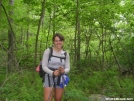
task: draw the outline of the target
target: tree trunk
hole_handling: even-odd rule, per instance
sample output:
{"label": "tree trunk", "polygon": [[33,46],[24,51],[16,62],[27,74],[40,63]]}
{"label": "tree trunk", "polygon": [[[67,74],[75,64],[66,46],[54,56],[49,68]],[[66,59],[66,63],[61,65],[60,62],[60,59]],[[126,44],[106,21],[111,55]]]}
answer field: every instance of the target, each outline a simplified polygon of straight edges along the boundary
{"label": "tree trunk", "polygon": [[109,37],[109,42],[110,48],[113,54],[114,59],[118,67],[120,72],[121,72],[121,68],[117,58],[115,52],[114,53],[114,48],[113,48],[111,39]]}
{"label": "tree trunk", "polygon": [[[91,33],[88,35],[89,34],[85,34],[85,37],[86,41],[85,39],[86,43],[85,54],[85,59],[87,59],[89,58],[88,56],[90,50],[90,56],[91,58],[91,53],[90,49],[89,45],[90,47],[90,42],[92,34],[92,27],[91,25],[91,29],[89,25],[89,30],[85,33]],[[91,60],[92,59],[90,59],[90,60]]]}
{"label": "tree trunk", "polygon": [[[80,61],[80,42],[81,44],[80,33],[81,33],[80,30],[80,25],[79,12],[79,0],[77,0],[76,5],[76,32],[77,42],[77,46],[75,51],[76,53],[77,58],[75,59],[78,61]],[[76,66],[79,67],[79,65]],[[77,50],[77,51],[76,52],[76,50]]]}
{"label": "tree trunk", "polygon": [[1,17],[1,9],[2,5],[1,7],[2,1],[3,0],[0,0],[0,19]]}
{"label": "tree trunk", "polygon": [[[77,31],[77,27],[75,27],[75,31],[74,42],[74,61],[73,65],[77,65],[75,64],[77,59],[76,53],[77,55],[77,51],[76,47],[77,49],[76,44],[76,39],[77,41],[76,37]],[[77,22],[77,20],[75,21]],[[77,25],[77,23],[75,24]]]}
{"label": "tree trunk", "polygon": [[102,52],[101,65],[101,68],[105,67],[104,66],[104,39],[105,41],[104,36],[104,28],[102,28],[102,34],[101,32],[102,35],[101,40],[101,44],[102,48],[101,46],[102,50],[101,49]]}
{"label": "tree trunk", "polygon": [[13,12],[13,8],[12,8],[14,5],[14,0],[9,0],[9,4],[11,7],[11,9],[9,11],[9,19],[7,15],[7,18],[9,23],[8,36],[8,70],[9,72],[13,72],[15,69],[17,65],[15,53],[15,35],[12,27],[13,23],[13,17],[12,19]]}
{"label": "tree trunk", "polygon": [[56,7],[56,0],[52,1],[54,2],[53,7],[53,36],[55,33],[55,17],[56,19],[55,15],[56,11],[55,13]]}
{"label": "tree trunk", "polygon": [[48,46],[48,40],[51,29],[51,24],[52,20],[51,22],[52,18],[51,20],[52,17],[50,12],[50,18],[49,16],[50,19],[48,27],[49,25],[48,30],[48,31],[46,43],[46,49]]}
{"label": "tree trunk", "polygon": [[37,56],[38,43],[38,39],[40,30],[40,27],[44,17],[45,9],[45,4],[46,0],[43,0],[42,5],[42,10],[40,15],[41,15],[39,20],[37,32],[36,36],[35,49],[35,55],[34,62],[34,66],[36,66]]}

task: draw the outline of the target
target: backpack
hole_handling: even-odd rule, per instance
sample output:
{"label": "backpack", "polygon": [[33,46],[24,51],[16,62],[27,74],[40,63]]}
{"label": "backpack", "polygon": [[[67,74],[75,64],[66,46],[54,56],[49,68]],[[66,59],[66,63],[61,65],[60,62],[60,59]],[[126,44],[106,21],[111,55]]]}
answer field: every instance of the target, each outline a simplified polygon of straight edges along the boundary
{"label": "backpack", "polygon": [[[39,74],[40,78],[42,78],[42,83],[44,80],[44,75],[47,74],[43,71],[42,66],[42,60],[37,67],[36,70],[36,71],[40,73]],[[60,59],[64,59],[65,60],[66,59],[66,55],[67,53],[66,52],[64,53],[65,57],[61,57],[53,56],[52,53],[53,55],[53,51],[52,47],[49,47],[50,51],[48,61],[49,63],[49,61],[52,56],[55,57],[59,58]]]}

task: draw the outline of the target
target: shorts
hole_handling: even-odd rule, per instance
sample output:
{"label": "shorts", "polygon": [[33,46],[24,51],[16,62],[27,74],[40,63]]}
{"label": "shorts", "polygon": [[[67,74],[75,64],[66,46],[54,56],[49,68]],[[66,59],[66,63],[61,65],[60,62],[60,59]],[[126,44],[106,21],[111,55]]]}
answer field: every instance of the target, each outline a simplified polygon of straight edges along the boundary
{"label": "shorts", "polygon": [[[54,88],[62,88],[62,87],[60,87],[60,85],[57,84],[57,81],[58,81],[58,77],[55,77],[55,78],[53,76],[50,76],[51,75],[45,74],[45,77],[44,77],[44,84],[43,84],[43,87],[54,87]],[[50,80],[50,82],[49,81]],[[49,83],[51,83],[49,84]],[[49,77],[48,76],[49,76]]]}

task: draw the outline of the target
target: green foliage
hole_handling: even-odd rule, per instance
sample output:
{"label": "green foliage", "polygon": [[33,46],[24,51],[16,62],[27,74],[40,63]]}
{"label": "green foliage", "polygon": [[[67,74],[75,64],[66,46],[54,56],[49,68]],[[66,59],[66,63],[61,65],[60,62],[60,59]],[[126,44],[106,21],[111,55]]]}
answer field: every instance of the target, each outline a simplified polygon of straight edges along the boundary
{"label": "green foliage", "polygon": [[[81,60],[76,62],[77,67],[71,67],[71,71],[69,75],[71,80],[67,88],[65,93],[64,98],[70,101],[87,101],[90,94],[103,94],[109,97],[134,97],[134,82],[133,78],[134,68],[134,28],[134,21],[133,12],[134,6],[133,0],[80,0],[78,6],[78,14],[80,22],[81,51]],[[12,25],[16,39],[15,40],[15,53],[19,67],[14,67],[23,70],[18,73],[5,74],[7,73],[8,55],[9,40],[8,35],[9,24],[3,8],[1,6],[0,33],[0,58],[0,84],[1,85],[0,92],[0,100],[3,101],[6,99],[16,101],[38,101],[43,100],[43,93],[41,80],[38,75],[35,71],[31,71],[31,67],[33,69],[34,54],[35,48],[35,41],[37,29],[41,11],[41,0],[18,0],[14,1],[14,6],[9,7],[9,2],[6,0],[2,0],[2,3],[6,9],[7,14],[10,8],[13,10],[13,20]],[[51,39],[54,28],[56,32],[60,32],[64,34],[66,39],[64,47],[70,54],[71,64],[74,62],[75,52],[75,48],[78,43],[76,42],[76,46],[72,43],[75,41],[80,41],[76,38],[74,32],[78,33],[77,32],[76,19],[76,5],[77,5],[75,1],[65,0],[64,2],[60,0],[54,2],[50,0],[47,0],[45,6],[44,18],[42,21],[39,36],[38,43],[37,60],[40,61],[42,57],[43,52],[47,45],[51,45]],[[118,72],[117,61],[121,68],[121,71],[124,70],[128,72],[128,74],[122,75]],[[113,52],[111,48],[111,47],[113,47]],[[7,15],[10,17],[10,14]],[[116,56],[117,62],[115,59]]]}
{"label": "green foliage", "polygon": [[[70,80],[69,85],[65,88],[65,92],[63,96],[64,101],[65,100],[74,101],[87,101],[89,100],[88,97],[93,94],[100,94],[104,95],[108,97],[130,97],[130,98],[134,96],[134,90],[133,92],[134,84],[133,76],[126,77],[119,75],[119,72],[118,72],[116,67],[114,67],[110,69],[106,69],[102,71],[95,71],[90,68],[86,68],[85,71],[77,71],[77,69],[76,68],[72,68],[69,74]],[[3,87],[0,88],[0,100],[4,101],[6,99],[9,101],[38,101],[43,100],[43,85],[39,76],[35,71],[25,70],[18,73],[9,74],[8,76],[9,78]]]}
{"label": "green foliage", "polygon": [[42,91],[43,91],[41,84],[42,85],[41,79],[39,77],[38,73],[37,73],[34,71],[31,72],[27,71],[22,71],[21,73],[11,74],[10,73],[10,78],[2,88],[0,88],[1,93],[0,97],[2,101],[3,100],[4,101],[5,99],[16,101],[14,100],[19,101],[39,101],[44,98],[42,97],[43,93]]}
{"label": "green foliage", "polygon": [[127,42],[123,44],[121,44],[122,46],[118,52],[116,53],[118,56],[120,64],[123,70],[127,70],[126,71],[130,73],[128,74],[133,74],[134,72],[134,68],[133,70],[134,64],[134,37],[130,35],[127,36],[122,40]]}
{"label": "green foliage", "polygon": [[85,96],[89,96],[91,94],[101,94],[110,97],[133,97],[134,95],[133,93],[134,83],[133,77],[125,77],[118,74],[120,74],[117,68],[117,67],[110,68],[100,71],[95,71],[90,68],[91,67],[87,68],[83,67],[84,68],[83,70],[85,71],[79,71],[71,70],[75,72],[70,73],[71,80],[71,84],[68,86],[74,89],[76,89],[84,92],[85,94]]}
{"label": "green foliage", "polygon": [[68,101],[88,101],[88,97],[86,97],[83,91],[75,89],[69,88],[71,89],[68,88],[65,92],[63,99],[66,99]]}

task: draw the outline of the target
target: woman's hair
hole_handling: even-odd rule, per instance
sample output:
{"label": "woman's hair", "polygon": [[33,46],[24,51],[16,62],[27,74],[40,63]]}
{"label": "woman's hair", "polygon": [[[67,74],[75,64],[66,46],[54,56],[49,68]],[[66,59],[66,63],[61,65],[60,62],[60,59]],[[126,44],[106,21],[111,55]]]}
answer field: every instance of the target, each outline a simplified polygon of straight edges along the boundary
{"label": "woman's hair", "polygon": [[60,41],[64,41],[64,39],[63,35],[62,35],[59,33],[55,33],[53,36],[52,40],[54,43],[55,37],[59,37]]}

